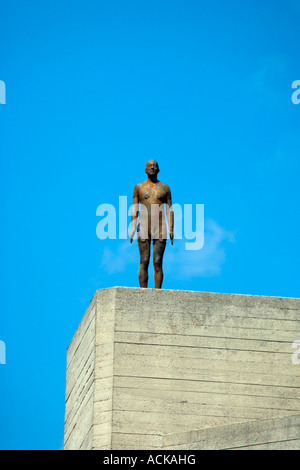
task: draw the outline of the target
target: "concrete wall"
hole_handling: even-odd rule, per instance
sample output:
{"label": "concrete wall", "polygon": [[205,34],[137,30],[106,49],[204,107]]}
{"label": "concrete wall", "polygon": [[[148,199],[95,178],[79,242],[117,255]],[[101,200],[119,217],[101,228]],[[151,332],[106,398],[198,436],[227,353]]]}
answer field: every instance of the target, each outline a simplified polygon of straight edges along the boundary
{"label": "concrete wall", "polygon": [[180,449],[189,450],[300,450],[300,414],[280,418],[273,418],[256,420],[217,427],[204,428],[204,429],[162,436],[162,449],[167,450],[182,450]]}
{"label": "concrete wall", "polygon": [[[91,304],[68,349],[68,361],[66,401],[66,448],[125,449],[153,449],[162,447],[162,435],[232,424],[245,421],[281,417],[299,413],[300,367],[292,363],[292,343],[300,337],[300,299],[285,298],[117,287],[97,291]],[[93,377],[88,372],[94,368]]]}

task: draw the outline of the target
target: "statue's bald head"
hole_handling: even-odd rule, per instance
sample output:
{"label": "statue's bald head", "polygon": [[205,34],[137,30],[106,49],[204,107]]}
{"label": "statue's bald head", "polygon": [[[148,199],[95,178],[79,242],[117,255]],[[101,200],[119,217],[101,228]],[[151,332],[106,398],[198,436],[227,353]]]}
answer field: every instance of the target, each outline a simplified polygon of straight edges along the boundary
{"label": "statue's bald head", "polygon": [[153,175],[153,174],[157,175],[158,174],[160,170],[159,171],[159,166],[156,160],[150,160],[146,163],[146,167],[145,172],[149,175]]}

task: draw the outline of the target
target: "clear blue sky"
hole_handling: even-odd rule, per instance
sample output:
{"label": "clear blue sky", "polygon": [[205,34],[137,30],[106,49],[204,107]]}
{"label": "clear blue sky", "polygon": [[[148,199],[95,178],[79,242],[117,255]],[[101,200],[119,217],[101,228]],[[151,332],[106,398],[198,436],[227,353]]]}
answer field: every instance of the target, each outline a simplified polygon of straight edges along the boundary
{"label": "clear blue sky", "polygon": [[[137,245],[123,240],[99,240],[96,236],[96,209],[100,203],[117,204],[119,195],[132,196],[134,184],[145,179],[144,167],[148,158],[155,158],[160,164],[160,179],[171,187],[173,202],[205,205],[205,244],[202,251],[186,253],[179,241],[166,247],[164,288],[262,295],[299,297],[299,191],[300,107],[291,103],[292,81],[300,79],[299,0],[272,1],[258,0],[245,1],[137,0],[46,0],[10,1],[1,4],[0,55],[0,79],[6,83],[6,105],[0,105],[1,296],[0,339],[6,343],[6,365],[0,365],[0,449],[60,449],[63,442],[66,349],[96,289],[118,285],[138,286]],[[150,267],[150,288],[153,284],[153,271]]]}

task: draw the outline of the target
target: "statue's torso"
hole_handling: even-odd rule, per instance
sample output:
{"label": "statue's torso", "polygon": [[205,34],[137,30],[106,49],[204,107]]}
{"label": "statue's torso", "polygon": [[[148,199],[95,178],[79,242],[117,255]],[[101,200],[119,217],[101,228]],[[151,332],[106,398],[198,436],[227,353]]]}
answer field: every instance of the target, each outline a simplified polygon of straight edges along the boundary
{"label": "statue's torso", "polygon": [[165,216],[164,204],[166,204],[169,192],[169,187],[165,184],[161,182],[153,183],[143,182],[138,184],[138,197],[140,204],[144,206],[140,208],[138,231],[138,233],[141,239],[151,238],[154,239],[167,239],[167,230]]}
{"label": "statue's torso", "polygon": [[167,202],[168,188],[165,184],[160,182],[149,184],[147,182],[139,183],[139,203],[144,204],[147,208],[153,204],[158,204],[160,205]]}

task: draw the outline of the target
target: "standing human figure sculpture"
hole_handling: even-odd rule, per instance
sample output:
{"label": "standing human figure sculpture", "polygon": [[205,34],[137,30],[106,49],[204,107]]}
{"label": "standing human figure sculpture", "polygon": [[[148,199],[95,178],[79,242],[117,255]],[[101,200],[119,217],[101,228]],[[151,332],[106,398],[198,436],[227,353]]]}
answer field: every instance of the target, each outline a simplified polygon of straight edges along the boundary
{"label": "standing human figure sculpture", "polygon": [[148,287],[148,269],[150,258],[150,254],[151,240],[153,240],[153,257],[155,288],[161,288],[163,280],[163,258],[165,250],[167,237],[167,231],[165,213],[165,206],[171,243],[173,246],[173,240],[174,218],[172,208],[171,192],[168,185],[158,181],[157,176],[160,170],[158,164],[155,160],[148,160],[145,171],[148,177],[146,181],[137,184],[134,189],[133,196],[133,206],[131,220],[132,226],[130,236],[130,242],[132,243],[136,229],[140,256],[139,279],[140,287]]}

